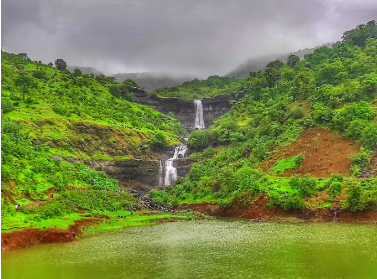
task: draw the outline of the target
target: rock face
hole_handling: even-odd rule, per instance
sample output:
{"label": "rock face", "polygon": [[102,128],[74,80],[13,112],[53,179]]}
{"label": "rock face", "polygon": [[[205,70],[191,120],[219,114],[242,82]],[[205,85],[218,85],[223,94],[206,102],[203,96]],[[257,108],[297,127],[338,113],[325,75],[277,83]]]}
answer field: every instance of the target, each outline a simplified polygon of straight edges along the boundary
{"label": "rock face", "polygon": [[[173,97],[167,98],[161,98],[156,95],[148,96],[146,91],[138,88],[130,88],[129,91],[133,93],[135,102],[145,105],[154,106],[156,110],[166,114],[174,114],[179,121],[190,131],[194,130],[195,118],[195,111],[194,102],[191,100],[187,100]],[[231,106],[230,100],[237,100],[241,98],[246,94],[243,90],[229,95],[221,95],[210,98],[205,98],[201,99],[203,106],[205,127],[209,127],[212,124],[214,120],[230,110]]]}
{"label": "rock face", "polygon": [[[68,161],[72,163],[76,161],[82,162],[91,170],[103,171],[110,177],[117,180],[120,188],[128,190],[136,190],[141,193],[146,194],[152,189],[159,189],[160,185],[160,177],[164,178],[164,171],[160,173],[160,160],[142,160],[138,159],[119,161],[103,161],[97,160],[83,161],[76,160],[72,158],[65,158],[59,157],[59,159]],[[196,161],[189,158],[176,159],[173,166],[177,168],[177,173],[179,177],[184,177],[190,170],[192,163]],[[162,161],[163,171],[164,169],[164,161]]]}

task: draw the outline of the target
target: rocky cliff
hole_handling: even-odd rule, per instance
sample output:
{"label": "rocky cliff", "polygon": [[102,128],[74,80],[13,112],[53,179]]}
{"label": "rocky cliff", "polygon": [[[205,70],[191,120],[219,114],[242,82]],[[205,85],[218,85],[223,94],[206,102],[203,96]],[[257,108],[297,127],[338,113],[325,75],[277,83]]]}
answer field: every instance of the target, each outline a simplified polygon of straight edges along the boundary
{"label": "rocky cliff", "polygon": [[[195,109],[193,100],[188,100],[172,97],[163,97],[163,98],[153,95],[148,96],[147,92],[139,88],[130,88],[129,91],[133,93],[135,102],[145,105],[154,106],[156,110],[166,114],[174,114],[179,121],[190,131],[194,130],[195,118]],[[204,114],[205,127],[212,125],[213,121],[229,111],[231,107],[231,100],[237,100],[241,98],[245,95],[245,91],[239,91],[229,95],[221,95],[210,98],[206,98],[202,99]]]}
{"label": "rocky cliff", "polygon": [[[83,161],[71,158],[72,157],[66,158],[55,156],[57,159],[64,160],[71,162],[82,162],[90,169],[99,171],[103,171],[110,177],[117,180],[119,188],[130,190],[137,190],[138,192],[146,194],[151,190],[160,188],[160,178],[164,182],[165,172],[164,160],[161,160],[162,166],[162,173],[160,170],[160,160],[144,160],[136,159],[120,161],[115,161],[93,160]],[[183,178],[190,170],[191,166],[196,160],[189,158],[175,159],[173,166],[177,168],[178,177]]]}

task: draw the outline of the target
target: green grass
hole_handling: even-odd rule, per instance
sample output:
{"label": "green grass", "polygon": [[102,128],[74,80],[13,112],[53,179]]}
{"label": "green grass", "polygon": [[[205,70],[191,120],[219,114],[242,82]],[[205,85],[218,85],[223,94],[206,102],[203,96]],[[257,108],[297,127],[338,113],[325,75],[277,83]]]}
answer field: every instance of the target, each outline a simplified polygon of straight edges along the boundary
{"label": "green grass", "polygon": [[14,212],[14,213],[4,217],[2,217],[1,224],[1,230],[3,234],[9,232],[22,230],[27,229],[39,229],[43,230],[49,228],[67,229],[71,225],[73,225],[76,220],[85,219],[89,218],[78,213],[74,213],[60,217],[56,217],[48,219],[44,219],[34,220],[30,218],[29,214],[25,214],[21,212]]}
{"label": "green grass", "polygon": [[129,211],[119,211],[115,212],[110,212],[106,213],[111,219],[104,219],[104,221],[98,224],[87,227],[83,230],[84,236],[89,235],[96,234],[102,232],[114,231],[122,229],[127,227],[144,226],[156,225],[158,223],[158,219],[165,219],[173,221],[172,217],[173,218],[177,218],[181,220],[186,220],[192,218],[186,214],[179,214],[181,213],[174,214],[162,212],[154,211],[152,212],[148,211],[134,212],[133,216]]}
{"label": "green grass", "polygon": [[275,175],[279,174],[283,174],[285,170],[289,169],[296,168],[300,167],[301,164],[304,159],[304,156],[302,155],[298,155],[292,157],[280,160],[269,170],[270,174]]}

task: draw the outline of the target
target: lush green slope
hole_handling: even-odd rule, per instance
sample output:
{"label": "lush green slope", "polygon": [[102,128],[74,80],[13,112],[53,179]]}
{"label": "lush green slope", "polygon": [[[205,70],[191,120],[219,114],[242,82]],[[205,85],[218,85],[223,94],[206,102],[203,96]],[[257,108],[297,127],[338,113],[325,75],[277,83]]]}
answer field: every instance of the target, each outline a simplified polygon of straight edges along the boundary
{"label": "lush green slope", "polygon": [[[248,85],[246,97],[235,103],[231,110],[206,131],[196,131],[191,134],[189,141],[191,147],[204,152],[193,154],[201,161],[194,166],[186,179],[177,182],[174,188],[169,187],[164,191],[152,191],[150,195],[160,202],[180,203],[185,202],[215,201],[228,205],[236,204],[262,192],[267,192],[270,197],[270,205],[279,205],[287,209],[295,208],[332,206],[335,201],[340,202],[342,207],[357,210],[376,207],[377,203],[377,177],[366,179],[356,178],[362,168],[368,165],[372,151],[377,149],[377,101],[377,40],[374,35],[377,28],[374,24],[359,27],[347,35],[344,42],[335,44],[332,48],[322,47],[307,55],[304,60],[289,66],[278,61],[271,63],[265,71],[251,74],[245,81]],[[361,144],[362,148],[359,154],[353,157],[353,165],[350,175],[345,177],[338,174],[326,179],[308,176],[291,178],[277,176],[276,170],[280,171],[285,168],[296,168],[302,163],[302,159],[293,158],[275,162],[275,169],[266,174],[259,168],[259,164],[276,153],[279,147],[288,146],[305,130],[316,126],[326,127],[341,135],[345,135]],[[309,199],[320,192],[325,194],[326,198],[317,203]],[[311,160],[303,154],[304,160]]]}
{"label": "lush green slope", "polygon": [[[49,146],[52,153],[81,158],[109,159],[116,156],[137,157],[150,156],[149,145],[156,131],[164,134],[170,144],[178,143],[176,134],[183,132],[183,127],[174,118],[162,114],[145,106],[140,105],[112,96],[107,88],[121,87],[113,79],[99,76],[71,74],[67,71],[63,71],[16,56],[2,53],[2,106],[3,118],[7,117],[22,123],[22,127],[29,132],[29,136],[39,143]],[[19,81],[24,77],[31,84],[24,91]],[[26,91],[24,102],[22,95]]]}
{"label": "lush green slope", "polygon": [[[14,55],[2,53],[2,166],[2,222],[4,230],[41,225],[48,226],[71,224],[73,220],[80,218],[77,208],[92,212],[118,211],[137,202],[130,194],[121,192],[115,194],[119,189],[115,180],[109,179],[104,172],[89,171],[83,164],[73,164],[57,159],[56,155],[82,159],[117,160],[133,158],[147,158],[153,155],[152,149],[163,144],[179,144],[178,135],[184,130],[181,124],[172,117],[164,115],[148,107],[136,104],[123,99],[121,93],[115,97],[108,91],[116,87],[124,90],[124,85],[117,84],[113,79],[100,76],[82,75],[78,72],[70,73]],[[16,211],[13,206],[18,203],[22,208]],[[54,193],[54,199],[48,199],[50,191]],[[78,191],[85,188],[87,191]],[[58,218],[65,216],[64,220]]]}
{"label": "lush green slope", "polygon": [[[267,70],[253,73],[248,77],[242,79],[213,76],[205,80],[195,80],[187,82],[180,86],[176,86],[169,88],[162,88],[154,91],[155,94],[166,97],[178,97],[186,99],[201,99],[207,97],[212,97],[217,95],[228,94],[243,88],[253,88],[254,86],[273,87],[277,80],[289,80],[293,78],[300,68],[305,67],[314,70],[316,70],[326,62],[330,62],[328,67],[324,68],[319,75],[326,75],[329,73],[328,77],[330,81],[325,78],[319,82],[326,84],[331,84],[339,82],[344,78],[353,77],[358,76],[358,67],[364,68],[362,60],[360,65],[352,65],[352,71],[344,71],[343,67],[337,68],[336,58],[351,59],[356,53],[351,52],[352,47],[347,45],[340,46],[338,42],[335,46],[336,51],[330,51],[330,47],[322,47],[314,53],[316,54],[311,53],[304,55],[306,62],[302,61],[294,68],[295,74],[290,67],[285,67],[278,72],[280,73],[275,72],[273,68],[280,67],[282,63],[278,60],[267,64]],[[370,21],[366,25],[360,24],[354,29],[345,32],[343,36],[343,41],[355,46],[364,47],[367,38],[377,38],[377,28],[374,21]],[[300,60],[299,53],[291,56]],[[343,61],[343,65],[350,67],[347,63],[351,61]],[[256,76],[259,78],[258,82],[254,81]],[[290,61],[291,55],[287,63],[291,65]],[[286,59],[279,59],[284,62]],[[347,73],[347,77],[343,75]]]}

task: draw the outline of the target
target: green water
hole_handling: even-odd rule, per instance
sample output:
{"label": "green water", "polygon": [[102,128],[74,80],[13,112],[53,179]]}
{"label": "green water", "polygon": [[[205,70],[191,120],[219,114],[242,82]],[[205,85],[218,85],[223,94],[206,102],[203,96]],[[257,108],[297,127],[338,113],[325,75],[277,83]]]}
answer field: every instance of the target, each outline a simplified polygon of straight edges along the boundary
{"label": "green water", "polygon": [[377,278],[377,225],[337,224],[291,224],[257,223],[238,221],[216,221],[202,221],[169,223],[155,226],[128,228],[123,231],[103,234],[86,238],[74,243],[41,245],[13,251],[2,252],[2,278],[73,278],[113,278],[284,278]]}

